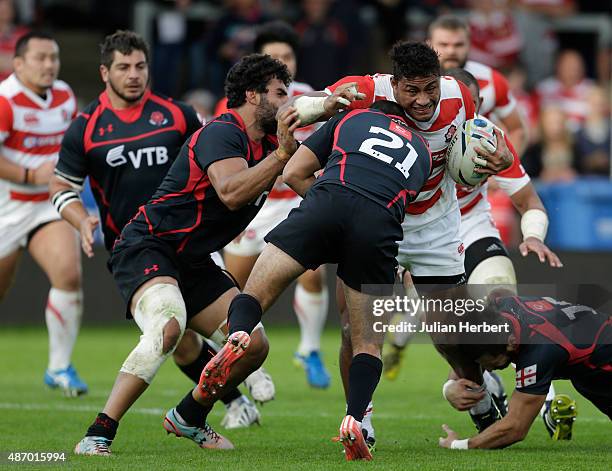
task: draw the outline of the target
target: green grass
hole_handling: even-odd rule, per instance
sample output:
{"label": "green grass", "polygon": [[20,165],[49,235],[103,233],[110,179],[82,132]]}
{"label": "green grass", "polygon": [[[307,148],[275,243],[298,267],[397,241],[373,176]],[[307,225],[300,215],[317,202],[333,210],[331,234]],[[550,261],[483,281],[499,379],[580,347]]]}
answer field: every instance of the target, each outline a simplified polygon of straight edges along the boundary
{"label": "green grass", "polygon": [[[47,339],[45,330],[4,328],[0,333],[0,451],[67,451],[69,462],[62,466],[40,466],[36,469],[104,469],[155,470],[159,469],[246,470],[265,471],[271,469],[293,470],[372,469],[398,470],[417,469],[522,470],[526,469],[575,470],[612,469],[612,423],[583,398],[579,397],[568,382],[557,382],[558,391],[572,394],[578,399],[579,415],[572,442],[552,442],[539,421],[535,423],[526,440],[508,449],[499,451],[464,451],[439,449],[437,442],[444,421],[466,438],[475,431],[468,417],[451,409],[441,396],[441,387],[447,372],[447,366],[430,345],[414,345],[407,351],[405,366],[396,382],[389,382],[383,378],[376,393],[374,422],[378,443],[374,461],[370,463],[345,463],[340,446],[332,441],[344,413],[344,401],[337,369],[338,331],[327,331],[324,338],[325,359],[332,375],[332,387],[326,391],[312,390],[306,384],[303,372],[292,365],[291,357],[297,341],[297,329],[269,328],[271,351],[266,367],[276,380],[277,398],[262,408],[263,426],[225,433],[238,448],[233,451],[204,451],[187,440],[167,436],[161,425],[163,413],[179,401],[192,385],[170,361],[163,366],[153,384],[122,421],[114,444],[112,457],[75,457],[71,451],[104,403],[120,365],[137,340],[136,328],[83,328],[75,353],[75,365],[90,387],[90,395],[75,399],[64,398],[58,392],[45,389],[42,378],[46,362]],[[218,405],[211,415],[210,422],[217,431],[224,410]],[[503,374],[507,386],[512,386],[512,370]],[[3,465],[8,469],[35,469],[31,466]]]}

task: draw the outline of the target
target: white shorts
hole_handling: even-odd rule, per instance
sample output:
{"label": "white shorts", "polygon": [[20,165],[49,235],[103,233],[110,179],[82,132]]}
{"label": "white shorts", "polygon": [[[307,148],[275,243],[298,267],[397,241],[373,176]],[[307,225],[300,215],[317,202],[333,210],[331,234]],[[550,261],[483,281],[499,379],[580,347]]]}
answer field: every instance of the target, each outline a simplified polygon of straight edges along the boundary
{"label": "white shorts", "polygon": [[490,211],[478,211],[478,207],[476,206],[465,216],[461,217],[460,237],[464,244],[466,249],[475,242],[484,238],[492,237],[502,240],[499,231],[495,225],[492,217]]}
{"label": "white shorts", "polygon": [[61,219],[54,206],[47,200],[39,202],[26,202],[11,200],[5,200],[0,207],[0,258],[6,257],[19,249],[27,246],[29,234],[36,228],[41,225],[49,222]]}
{"label": "white shorts", "polygon": [[242,236],[238,242],[232,241],[224,249],[227,253],[245,257],[259,255],[263,250],[266,244],[264,237],[281,222],[285,220],[291,210],[299,206],[302,198],[298,196],[293,198],[271,199],[267,199],[259,213],[247,227]]}
{"label": "white shorts", "polygon": [[404,230],[404,238],[399,244],[399,248],[397,260],[400,265],[405,268],[414,276],[455,276],[464,273],[464,249],[462,241],[459,235],[460,215],[459,210],[454,210],[429,223],[421,229],[415,230],[411,227],[402,226]]}

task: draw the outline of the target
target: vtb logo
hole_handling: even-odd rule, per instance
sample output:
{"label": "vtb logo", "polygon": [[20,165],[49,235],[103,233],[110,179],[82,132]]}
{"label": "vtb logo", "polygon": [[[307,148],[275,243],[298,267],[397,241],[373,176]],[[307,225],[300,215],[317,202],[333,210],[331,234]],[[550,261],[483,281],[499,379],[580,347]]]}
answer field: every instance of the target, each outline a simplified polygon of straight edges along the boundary
{"label": "vtb logo", "polygon": [[156,272],[159,270],[159,266],[156,264],[155,264],[150,267],[148,267],[144,269],[144,274],[146,275],[148,275],[152,272]]}
{"label": "vtb logo", "polygon": [[124,154],[125,145],[121,145],[111,149],[107,152],[106,159],[107,164],[112,167],[117,167],[130,161],[135,169],[139,169],[144,160],[149,167],[155,165],[165,165],[169,160],[167,147],[161,146],[147,147],[127,152],[127,158]]}

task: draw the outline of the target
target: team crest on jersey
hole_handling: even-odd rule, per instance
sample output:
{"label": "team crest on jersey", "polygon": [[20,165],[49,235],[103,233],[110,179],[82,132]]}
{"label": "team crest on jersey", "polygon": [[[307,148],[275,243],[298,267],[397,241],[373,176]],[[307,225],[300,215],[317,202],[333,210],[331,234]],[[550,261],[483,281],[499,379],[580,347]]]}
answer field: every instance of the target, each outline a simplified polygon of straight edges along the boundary
{"label": "team crest on jersey", "polygon": [[545,312],[553,310],[553,308],[552,304],[545,300],[538,300],[536,301],[527,301],[526,300],[525,305],[531,309],[538,312]]}
{"label": "team crest on jersey", "polygon": [[152,112],[149,119],[149,123],[154,126],[161,126],[167,123],[169,121],[168,120],[161,111],[155,111],[153,112]]}
{"label": "team crest on jersey", "polygon": [[39,124],[39,119],[36,113],[32,112],[24,114],[24,121],[26,125],[30,126],[34,126]]}
{"label": "team crest on jersey", "polygon": [[445,140],[447,143],[450,142],[450,141],[454,135],[457,129],[457,128],[454,124],[450,126],[447,132],[444,137],[445,137]]}
{"label": "team crest on jersey", "polygon": [[516,371],[516,388],[520,388],[535,384],[536,380],[537,364],[532,365]]}

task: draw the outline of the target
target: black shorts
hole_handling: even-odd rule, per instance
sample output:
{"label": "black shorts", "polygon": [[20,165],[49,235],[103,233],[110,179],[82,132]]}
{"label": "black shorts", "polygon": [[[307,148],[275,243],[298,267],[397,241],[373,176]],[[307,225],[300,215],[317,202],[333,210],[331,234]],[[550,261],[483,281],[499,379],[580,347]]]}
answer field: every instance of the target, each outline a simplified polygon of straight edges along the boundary
{"label": "black shorts", "polygon": [[378,295],[391,294],[393,287],[398,247],[397,241],[401,240],[403,235],[400,222],[386,208],[354,191],[342,186],[328,183],[317,185],[309,190],[299,207],[292,210],[286,220],[281,223],[265,237],[265,241],[274,245],[289,255],[307,269],[315,269],[324,263],[338,263],[337,275],[351,288],[358,291]]}
{"label": "black shorts", "polygon": [[578,392],[594,404],[599,410],[605,414],[612,420],[612,373],[595,371],[590,375],[578,378],[572,378],[571,382]]}
{"label": "black shorts", "polygon": [[482,261],[495,256],[500,256],[510,257],[502,241],[495,237],[485,237],[487,238],[480,239],[473,243],[466,249],[464,263],[466,275],[468,279],[473,271]]}
{"label": "black shorts", "polygon": [[192,317],[211,304],[224,293],[235,286],[234,282],[209,256],[195,263],[182,260],[168,244],[154,237],[146,236],[138,241],[123,239],[115,248],[108,263],[110,269],[126,304],[126,316],[131,319],[130,306],[130,300],[137,289],[148,280],[160,276],[168,276],[177,280],[186,305],[188,319]]}

